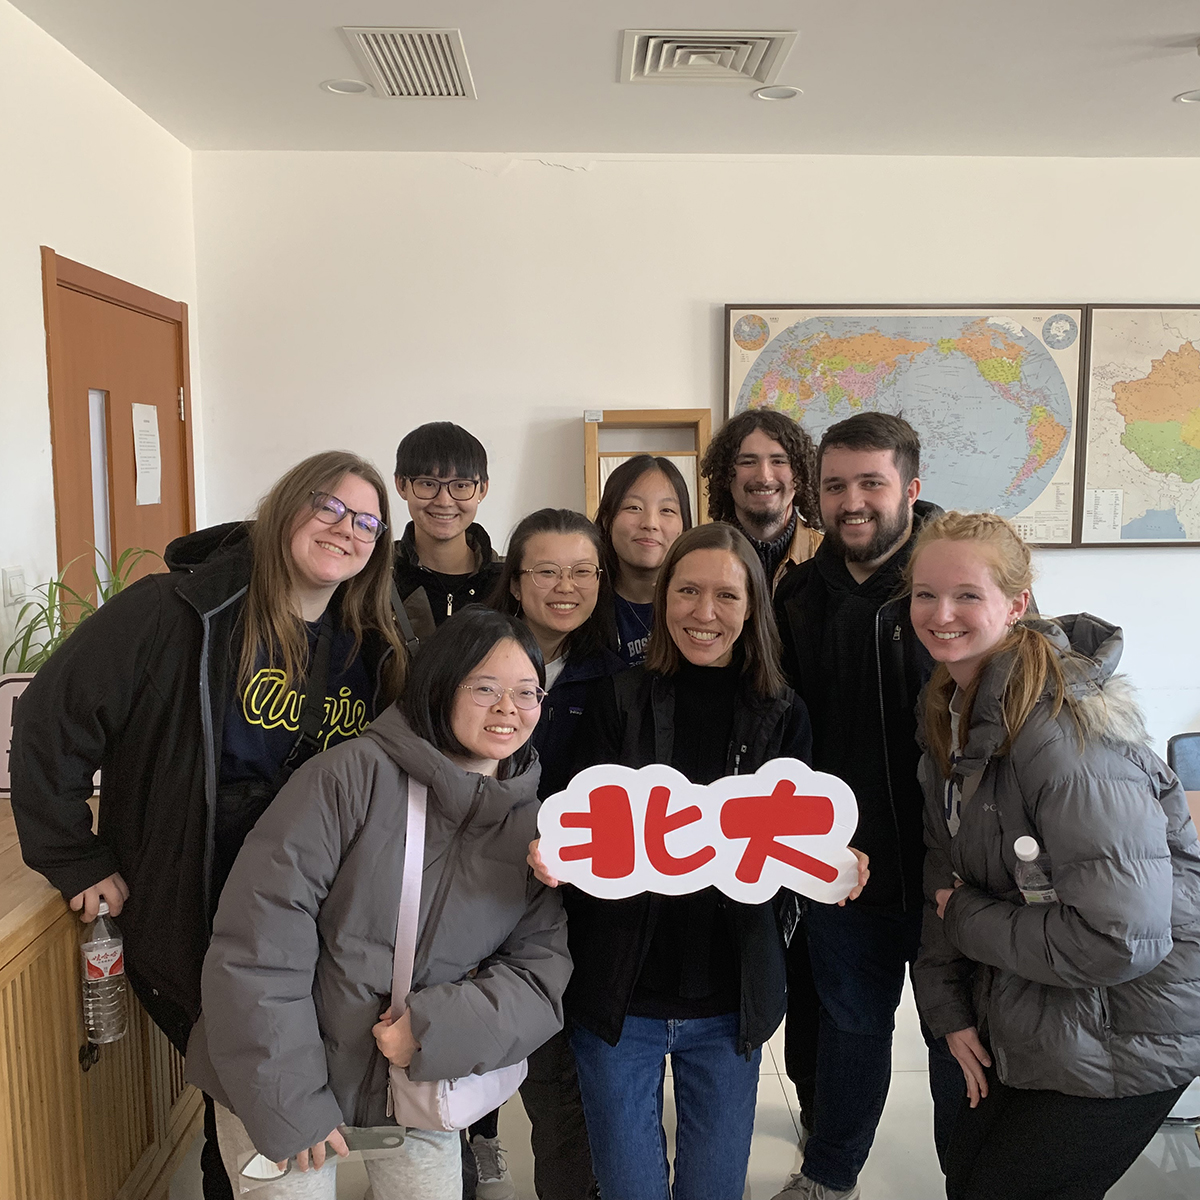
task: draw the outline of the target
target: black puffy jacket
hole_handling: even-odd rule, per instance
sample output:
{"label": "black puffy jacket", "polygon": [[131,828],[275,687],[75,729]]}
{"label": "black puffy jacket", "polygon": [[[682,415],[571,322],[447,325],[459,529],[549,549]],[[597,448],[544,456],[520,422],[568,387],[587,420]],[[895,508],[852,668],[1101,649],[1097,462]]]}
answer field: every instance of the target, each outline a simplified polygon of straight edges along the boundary
{"label": "black puffy jacket", "polygon": [[[200,1008],[200,975],[216,898],[210,895],[214,820],[225,709],[240,650],[240,616],[252,569],[247,525],[233,522],[179,538],[166,549],[169,572],[147,576],[108,601],[64,642],[37,674],[16,705],[11,756],[12,804],[24,861],[69,898],[119,871],[131,890],[120,918],[128,976],[148,1012],[181,1051]],[[379,709],[381,669],[389,649],[379,637],[364,638],[363,655],[377,686],[372,715]],[[93,834],[89,800],[97,767],[102,771],[98,828]]]}
{"label": "black puffy jacket", "polygon": [[[564,897],[568,914],[568,941],[575,968],[564,999],[568,1016],[614,1046],[617,1042],[653,936],[661,898],[651,892],[620,900],[601,900],[570,887]],[[639,666],[610,678],[595,690],[580,735],[580,767],[609,761],[636,769],[654,763],[674,764],[675,681]],[[792,896],[782,893],[773,900],[755,906],[727,900],[741,967],[738,1052],[747,1055],[769,1038],[782,1021],[786,1007],[786,973],[783,912]],[[773,758],[792,757],[807,762],[811,759],[811,732],[805,704],[789,689],[779,699],[762,699],[743,686],[736,702],[725,774],[752,774]]]}

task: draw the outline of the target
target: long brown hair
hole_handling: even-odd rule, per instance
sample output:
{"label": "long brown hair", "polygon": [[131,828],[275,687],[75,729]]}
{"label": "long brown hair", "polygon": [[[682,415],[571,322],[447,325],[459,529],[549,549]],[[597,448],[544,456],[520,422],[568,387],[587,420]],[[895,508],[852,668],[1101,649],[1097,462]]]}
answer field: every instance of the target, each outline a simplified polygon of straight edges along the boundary
{"label": "long brown hair", "polygon": [[[381,519],[389,521],[388,495],[383,480],[371,463],[347,451],[327,451],[307,458],[287,471],[261,500],[249,531],[253,564],[242,620],[243,638],[238,673],[239,691],[248,687],[260,654],[284,673],[286,690],[305,678],[309,643],[302,619],[294,606],[294,572],[290,544],[298,520],[312,516],[311,493],[331,491],[349,473],[369,484],[377,494]],[[341,625],[354,635],[351,659],[359,652],[365,631],[376,631],[394,649],[386,668],[384,703],[390,703],[402,689],[408,659],[390,611],[394,548],[387,530],[383,531],[362,571],[338,587]]]}
{"label": "long brown hair", "polygon": [[[1006,736],[996,754],[1005,754],[1039,700],[1049,691],[1052,717],[1056,717],[1065,703],[1073,717],[1075,713],[1062,663],[1062,655],[1043,634],[1019,621],[983,659],[963,698],[961,730],[968,731],[979,685],[989,665],[1002,655],[1010,657],[1001,685],[1001,713]],[[977,543],[988,560],[993,581],[1007,599],[1012,600],[1032,587],[1033,573],[1030,552],[1011,522],[995,514],[949,511],[932,518],[921,528],[906,568],[906,581],[911,592],[915,565],[923,549],[939,540]],[[938,664],[927,688],[924,711],[924,732],[930,751],[946,779],[951,776],[951,731],[949,705],[956,686],[945,664]]]}
{"label": "long brown hair", "polygon": [[747,580],[747,621],[738,640],[744,651],[742,674],[757,696],[776,699],[784,692],[785,683],[780,667],[780,642],[770,601],[770,590],[760,559],[747,539],[736,527],[723,523],[711,523],[695,527],[679,536],[670,548],[659,572],[654,595],[654,618],[645,661],[647,669],[669,677],[680,669],[682,654],[669,634],[666,622],[666,595],[678,563],[690,552],[702,550],[722,550],[731,553],[744,567]]}

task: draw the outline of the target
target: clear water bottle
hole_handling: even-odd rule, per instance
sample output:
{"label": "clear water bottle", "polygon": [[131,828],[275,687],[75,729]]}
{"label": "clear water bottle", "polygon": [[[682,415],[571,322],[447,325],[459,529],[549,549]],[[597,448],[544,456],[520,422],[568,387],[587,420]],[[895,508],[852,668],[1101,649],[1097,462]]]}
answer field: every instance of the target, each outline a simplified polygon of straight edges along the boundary
{"label": "clear water bottle", "polygon": [[1043,853],[1037,840],[1027,835],[1016,839],[1013,847],[1018,860],[1015,870],[1015,880],[1027,904],[1036,905],[1057,902],[1058,898],[1051,879],[1051,865],[1049,856]]}
{"label": "clear water bottle", "polygon": [[105,902],[101,900],[97,920],[84,927],[81,944],[83,1008],[84,1021],[89,1043],[104,1044],[118,1040],[126,1034],[128,1020],[127,987],[124,971],[122,938]]}

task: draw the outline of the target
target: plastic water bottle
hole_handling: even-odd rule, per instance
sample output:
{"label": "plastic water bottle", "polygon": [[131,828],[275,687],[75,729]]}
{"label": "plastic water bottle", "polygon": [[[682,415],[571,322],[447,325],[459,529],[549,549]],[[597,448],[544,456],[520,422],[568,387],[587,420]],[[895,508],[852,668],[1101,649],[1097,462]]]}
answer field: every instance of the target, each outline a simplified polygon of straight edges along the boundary
{"label": "plastic water bottle", "polygon": [[1051,865],[1049,856],[1043,853],[1036,839],[1028,835],[1015,839],[1013,848],[1018,860],[1015,870],[1015,879],[1027,905],[1037,905],[1057,902],[1058,898],[1051,879]]}
{"label": "plastic water bottle", "polygon": [[124,971],[122,938],[105,902],[101,900],[96,920],[84,928],[81,944],[83,1007],[84,1021],[89,1042],[102,1045],[118,1040],[126,1034],[128,1021],[127,986]]}

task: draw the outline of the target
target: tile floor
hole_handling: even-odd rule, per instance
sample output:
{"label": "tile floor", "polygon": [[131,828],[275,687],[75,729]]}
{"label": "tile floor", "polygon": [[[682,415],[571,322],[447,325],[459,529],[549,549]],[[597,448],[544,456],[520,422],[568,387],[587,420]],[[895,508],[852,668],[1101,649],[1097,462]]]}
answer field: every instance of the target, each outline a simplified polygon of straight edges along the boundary
{"label": "tile floor", "polygon": [[[932,1142],[932,1113],[925,1068],[925,1052],[910,991],[906,990],[905,999],[900,1010],[893,1056],[894,1072],[889,1096],[871,1155],[860,1179],[864,1200],[936,1200],[945,1193]],[[750,1166],[750,1194],[754,1200],[771,1200],[793,1169],[796,1129],[796,1096],[783,1070],[782,1030],[770,1041],[763,1056],[756,1123]],[[1109,1194],[1110,1200],[1195,1200],[1200,1194],[1200,1143],[1192,1129],[1179,1128],[1158,1134],[1121,1182]],[[500,1135],[521,1200],[535,1200],[527,1120],[519,1101],[512,1100],[501,1109]],[[201,1200],[199,1177],[199,1138],[172,1181],[169,1200]],[[366,1183],[362,1166],[351,1163],[339,1170],[338,1200],[361,1200]],[[1200,1113],[1200,1086],[1197,1082],[1186,1097],[1192,1113]],[[668,1085],[665,1119],[673,1137],[673,1109]]]}

